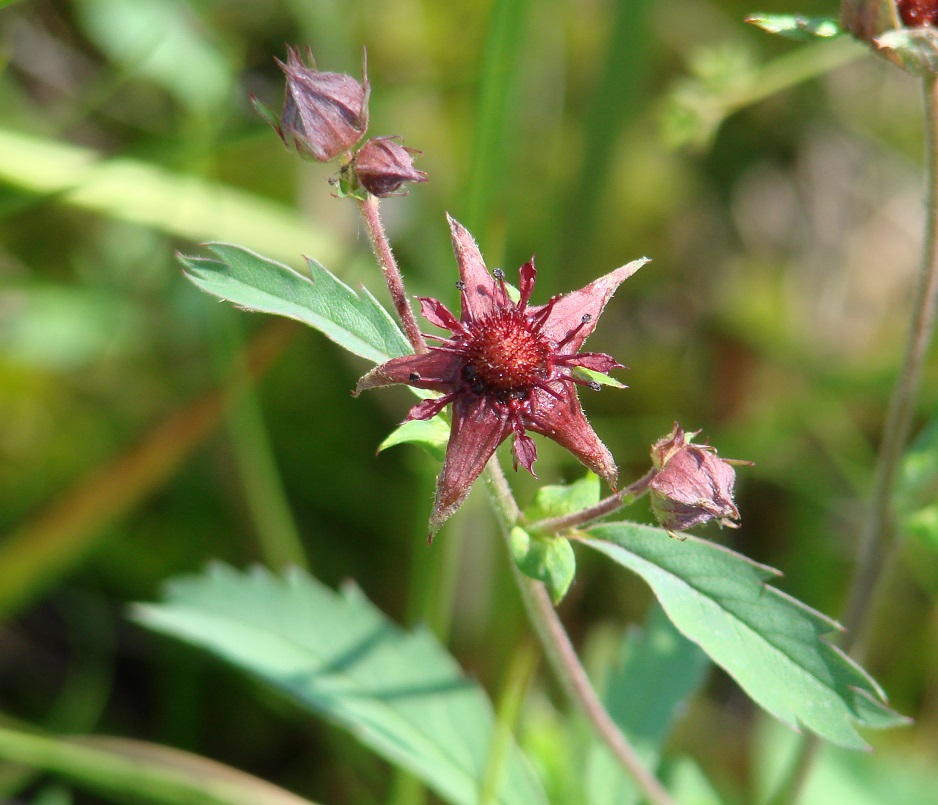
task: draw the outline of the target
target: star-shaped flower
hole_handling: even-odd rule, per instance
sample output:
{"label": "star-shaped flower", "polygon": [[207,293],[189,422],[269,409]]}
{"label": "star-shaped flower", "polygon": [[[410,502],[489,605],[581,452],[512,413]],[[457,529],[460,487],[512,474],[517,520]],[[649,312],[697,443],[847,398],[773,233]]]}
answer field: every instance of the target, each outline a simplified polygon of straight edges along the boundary
{"label": "star-shaped flower", "polygon": [[577,384],[599,389],[601,384],[575,375],[577,367],[605,374],[622,365],[604,353],[577,352],[595,327],[600,314],[620,283],[637,271],[648,260],[638,259],[567,295],[553,297],[543,306],[529,306],[536,275],[533,260],[520,267],[519,300],[512,301],[501,270],[490,274],[470,233],[448,216],[460,276],[461,314],[459,320],[437,299],[419,297],[425,319],[453,334],[448,338],[428,336],[440,342],[426,353],[397,357],[375,368],[361,379],[355,392],[398,383],[443,393],[437,398],[424,400],[413,407],[405,420],[427,420],[452,403],[451,432],[430,521],[431,537],[465,500],[471,487],[500,443],[513,434],[514,467],[520,464],[531,472],[538,453],[528,430],[552,438],[614,487],[617,475],[615,462],[588,422],[576,394]]}

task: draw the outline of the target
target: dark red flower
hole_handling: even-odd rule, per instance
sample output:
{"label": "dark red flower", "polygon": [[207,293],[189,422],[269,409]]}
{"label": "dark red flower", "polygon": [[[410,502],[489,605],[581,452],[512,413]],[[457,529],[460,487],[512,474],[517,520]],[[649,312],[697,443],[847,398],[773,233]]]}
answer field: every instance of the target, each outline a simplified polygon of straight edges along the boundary
{"label": "dark red flower", "polygon": [[297,52],[289,47],[287,63],[276,60],[287,78],[284,106],[279,121],[255,101],[258,111],[272,124],[287,147],[293,148],[303,157],[311,156],[318,161],[327,162],[346,152],[361,139],[367,129],[369,88],[366,71],[363,63],[363,82],[359,82],[349,75],[316,70],[311,52],[307,49],[308,66],[304,64]]}
{"label": "dark red flower", "polygon": [[733,500],[735,472],[731,464],[750,464],[751,462],[719,459],[713,446],[692,444],[692,439],[699,431],[687,433],[675,422],[672,434],[659,440],[652,446],[651,455],[656,474],[648,484],[652,509],[659,523],[671,532],[679,532],[715,519],[722,526],[736,527],[740,514]]}
{"label": "dark red flower", "polygon": [[405,182],[428,182],[427,173],[413,168],[413,155],[421,152],[405,147],[397,142],[395,136],[385,136],[369,139],[354,156],[352,164],[358,182],[370,193],[378,197],[385,197],[396,194]]}
{"label": "dark red flower", "polygon": [[578,351],[593,330],[603,309],[621,282],[637,271],[647,260],[635,260],[573,293],[552,298],[543,306],[529,306],[536,275],[533,260],[520,267],[519,301],[512,301],[501,270],[490,274],[470,233],[448,216],[460,276],[461,314],[459,320],[437,299],[420,298],[423,315],[434,324],[453,333],[449,338],[429,337],[441,342],[426,353],[395,358],[377,367],[360,380],[357,391],[399,383],[443,393],[441,397],[422,401],[411,410],[406,420],[427,420],[452,403],[452,421],[449,441],[430,520],[431,537],[465,500],[471,487],[500,443],[512,434],[515,470],[520,464],[531,472],[538,453],[528,431],[545,435],[570,451],[586,466],[615,486],[617,471],[614,459],[589,425],[576,394],[577,384],[599,389],[600,383],[579,378],[573,371],[578,367],[603,373],[622,366],[609,355]]}

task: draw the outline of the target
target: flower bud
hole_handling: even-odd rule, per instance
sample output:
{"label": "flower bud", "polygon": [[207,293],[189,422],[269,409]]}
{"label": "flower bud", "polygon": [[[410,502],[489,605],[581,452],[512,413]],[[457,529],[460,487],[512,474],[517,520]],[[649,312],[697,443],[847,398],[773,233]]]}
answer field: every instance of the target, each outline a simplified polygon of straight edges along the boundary
{"label": "flower bud", "polygon": [[699,431],[687,434],[676,422],[672,433],[656,442],[652,447],[651,454],[655,474],[648,486],[653,511],[658,522],[669,531],[678,532],[715,519],[722,526],[736,527],[740,514],[732,499],[736,473],[730,463],[751,463],[735,461],[730,462],[717,457],[715,448],[708,445],[696,445],[690,441]]}
{"label": "flower bud", "polygon": [[392,135],[368,140],[354,157],[353,166],[359,184],[376,197],[385,197],[396,193],[404,182],[428,182],[427,174],[414,168],[412,163],[413,155],[421,152],[405,147],[398,143]]}
{"label": "flower bud", "polygon": [[327,162],[346,152],[361,139],[367,128],[369,87],[364,60],[362,84],[346,74],[317,71],[311,52],[307,49],[309,67],[305,65],[296,51],[289,47],[287,64],[277,60],[287,79],[286,94],[280,120],[271,120],[283,142],[304,157],[310,156],[321,162]]}

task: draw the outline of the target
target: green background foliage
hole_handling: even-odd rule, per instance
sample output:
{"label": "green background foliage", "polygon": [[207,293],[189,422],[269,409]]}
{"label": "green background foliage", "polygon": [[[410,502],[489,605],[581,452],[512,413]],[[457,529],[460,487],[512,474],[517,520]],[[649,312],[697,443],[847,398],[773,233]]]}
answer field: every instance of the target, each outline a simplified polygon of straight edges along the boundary
{"label": "green background foliage", "polygon": [[[360,73],[362,44],[368,48],[372,134],[402,134],[431,181],[382,206],[410,291],[458,306],[445,210],[473,230],[489,264],[512,271],[536,252],[539,304],[643,254],[655,260],[620,289],[588,345],[631,367],[617,374],[630,388],[581,394],[594,427],[616,456],[625,483],[647,470],[649,445],[673,427],[701,428],[723,456],[755,461],[739,471],[740,531],[705,530],[703,535],[785,573],[773,586],[832,616],[842,611],[880,427],[901,344],[919,237],[921,136],[916,82],[848,41],[802,45],[773,38],[741,21],[761,8],[735,0],[442,3],[420,1],[22,0],[0,7],[0,688],[1,726],[121,736],[190,750],[262,777],[315,802],[419,802],[418,788],[333,725],[306,719],[237,673],[127,622],[126,603],[154,599],[165,580],[218,559],[235,566],[303,564],[331,588],[350,578],[397,624],[426,623],[503,710],[522,687],[518,739],[536,759],[551,802],[577,802],[575,778],[590,746],[587,733],[569,719],[545,674],[521,674],[530,645],[505,552],[479,491],[427,549],[424,530],[438,461],[410,444],[374,453],[414,400],[404,389],[349,396],[368,364],[305,327],[271,330],[268,317],[231,310],[186,281],[173,252],[198,253],[198,242],[231,240],[306,273],[306,254],[356,291],[361,283],[389,308],[353,205],[331,196],[330,167],[297,161],[250,107],[249,93],[277,109],[285,44],[310,45],[322,69]],[[865,791],[891,791],[895,779],[927,802],[938,717],[937,568],[931,421],[938,410],[938,366],[932,358],[923,386],[917,430],[926,433],[907,467],[905,538],[876,611],[865,665],[913,727],[863,734],[875,753],[854,756],[829,747],[806,801],[826,804],[860,778]],[[770,791],[791,747],[720,670],[683,709],[664,752],[666,779],[703,800],[712,784],[725,802],[753,802]],[[652,597],[643,583],[592,552],[577,548],[577,574],[560,612],[598,674],[619,651],[625,625],[644,622]],[[20,793],[30,801],[68,801],[69,790],[40,775],[0,766],[0,799]],[[554,444],[540,439],[538,473],[546,484],[575,481],[582,470]],[[772,3],[774,13],[835,14],[835,3]],[[521,504],[534,500],[534,480],[517,476]],[[688,659],[681,696],[695,687]],[[641,502],[628,515],[648,520]]]}

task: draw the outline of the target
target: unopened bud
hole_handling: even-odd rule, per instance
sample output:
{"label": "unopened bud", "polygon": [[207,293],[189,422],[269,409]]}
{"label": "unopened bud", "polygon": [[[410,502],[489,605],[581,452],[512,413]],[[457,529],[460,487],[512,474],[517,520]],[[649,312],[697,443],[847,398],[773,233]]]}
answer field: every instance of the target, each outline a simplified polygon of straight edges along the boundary
{"label": "unopened bud", "polygon": [[367,80],[366,67],[363,60],[363,79],[361,83],[348,75],[317,70],[310,51],[306,49],[309,65],[304,64],[297,52],[290,47],[286,64],[277,60],[287,79],[285,101],[279,121],[257,104],[259,110],[274,126],[284,143],[304,156],[310,156],[321,162],[327,162],[346,152],[361,139],[367,129],[369,85]]}
{"label": "unopened bud", "polygon": [[395,194],[405,182],[428,182],[427,174],[413,168],[413,155],[421,152],[405,147],[397,142],[395,137],[386,136],[368,140],[356,154],[353,161],[353,168],[359,184],[374,196],[383,197]]}
{"label": "unopened bud", "polygon": [[751,462],[729,461],[718,458],[713,446],[693,444],[691,440],[699,431],[687,434],[676,422],[672,433],[652,445],[651,456],[656,473],[648,485],[652,509],[658,522],[669,531],[680,532],[715,519],[720,525],[735,527],[740,514],[733,500],[735,473],[731,463],[746,464]]}

